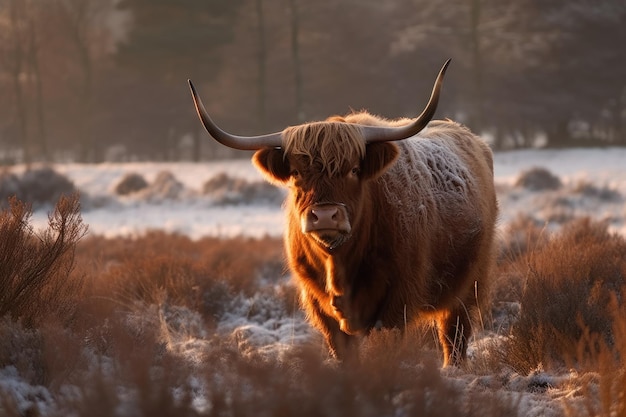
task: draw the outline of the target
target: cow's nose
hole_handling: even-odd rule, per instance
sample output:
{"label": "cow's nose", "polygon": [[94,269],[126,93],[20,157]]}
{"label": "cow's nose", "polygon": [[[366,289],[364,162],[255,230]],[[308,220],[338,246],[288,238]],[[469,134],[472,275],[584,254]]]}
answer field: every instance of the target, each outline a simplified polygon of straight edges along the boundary
{"label": "cow's nose", "polygon": [[337,222],[338,208],[334,206],[319,206],[311,209],[309,213],[309,220],[312,224],[318,228],[336,228]]}
{"label": "cow's nose", "polygon": [[342,207],[332,204],[325,204],[323,205],[315,205],[309,208],[303,219],[303,232],[306,233],[317,230],[340,230],[346,221],[346,216]]}

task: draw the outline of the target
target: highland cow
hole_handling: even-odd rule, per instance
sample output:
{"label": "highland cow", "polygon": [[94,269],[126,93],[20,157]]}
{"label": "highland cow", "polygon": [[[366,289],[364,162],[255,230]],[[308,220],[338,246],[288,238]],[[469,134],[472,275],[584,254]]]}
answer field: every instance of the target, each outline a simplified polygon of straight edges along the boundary
{"label": "highland cow", "polygon": [[332,355],[347,362],[356,357],[359,338],[377,328],[406,328],[409,324],[427,320],[435,320],[444,355],[443,364],[460,364],[466,357],[467,343],[472,331],[472,311],[476,309],[479,293],[486,290],[493,259],[493,241],[497,209],[493,180],[492,154],[487,144],[464,127],[452,121],[431,121],[436,109],[448,60],[440,71],[429,102],[422,114],[415,119],[387,120],[362,112],[287,128],[281,132],[262,136],[242,137],[223,132],[209,117],[191,81],[190,85],[198,114],[209,134],[221,143],[236,149],[256,150],[252,161],[269,182],[287,187],[285,245],[289,265],[300,290],[301,302],[310,322],[323,334]]}

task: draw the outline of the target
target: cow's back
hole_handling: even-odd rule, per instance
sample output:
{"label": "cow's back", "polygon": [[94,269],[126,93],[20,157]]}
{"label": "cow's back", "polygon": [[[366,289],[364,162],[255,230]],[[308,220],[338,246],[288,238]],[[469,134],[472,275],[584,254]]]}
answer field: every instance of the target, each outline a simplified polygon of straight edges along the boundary
{"label": "cow's back", "polygon": [[[440,292],[440,288],[449,288],[451,297],[465,292],[449,279],[460,279],[458,270],[446,270],[447,266],[461,267],[466,264],[474,263],[478,257],[490,257],[497,207],[493,181],[493,165],[491,151],[484,141],[459,124],[447,121],[434,121],[418,136],[397,143],[400,153],[398,159],[390,169],[376,181],[384,202],[383,209],[394,216],[393,239],[401,249],[396,260],[403,270],[413,270],[396,287],[398,302],[404,303],[402,294],[411,294],[422,306],[415,306],[419,310],[445,303],[446,294]],[[469,286],[470,282],[466,279],[458,285]],[[471,281],[482,281],[485,277],[473,277]]]}
{"label": "cow's back", "polygon": [[400,155],[394,165],[377,181],[383,192],[386,199],[397,214],[397,226],[403,231],[402,236],[414,238],[416,230],[426,238],[439,230],[448,235],[468,230],[452,230],[447,225],[453,220],[458,224],[459,218],[467,218],[463,228],[472,228],[473,219],[479,218],[485,209],[490,213],[489,206],[493,205],[495,210],[495,195],[493,191],[493,176],[491,152],[486,144],[464,127],[453,122],[443,121],[434,121],[418,136],[397,143],[400,150]]}

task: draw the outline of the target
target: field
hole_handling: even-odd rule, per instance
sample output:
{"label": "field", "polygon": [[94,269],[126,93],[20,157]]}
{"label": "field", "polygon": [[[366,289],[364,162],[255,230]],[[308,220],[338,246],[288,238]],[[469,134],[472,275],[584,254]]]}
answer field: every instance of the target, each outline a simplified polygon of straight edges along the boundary
{"label": "field", "polygon": [[[477,333],[471,342],[468,362],[461,368],[441,368],[441,354],[430,325],[401,334],[398,330],[377,331],[361,343],[360,364],[347,368],[329,358],[318,334],[309,327],[298,307],[297,294],[283,263],[281,192],[263,183],[248,161],[199,164],[67,164],[52,166],[54,172],[70,180],[80,194],[64,198],[56,206],[42,197],[30,208],[16,201],[4,205],[0,225],[0,415],[15,416],[238,416],[334,415],[339,416],[626,416],[626,307],[623,302],[626,273],[626,149],[530,150],[496,154],[496,183],[501,210],[498,243],[498,262],[491,299],[482,301]],[[24,166],[0,174],[0,191],[19,188],[29,174]]]}

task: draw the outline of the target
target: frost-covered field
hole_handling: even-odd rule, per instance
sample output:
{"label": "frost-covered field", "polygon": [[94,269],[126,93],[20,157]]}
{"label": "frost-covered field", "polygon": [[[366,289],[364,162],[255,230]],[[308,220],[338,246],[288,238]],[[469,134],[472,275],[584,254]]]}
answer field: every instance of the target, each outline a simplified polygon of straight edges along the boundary
{"label": "frost-covered field", "polygon": [[[230,238],[237,236],[280,236],[284,227],[280,204],[276,199],[245,201],[237,196],[207,195],[201,191],[205,182],[222,173],[254,183],[262,179],[247,160],[212,163],[141,163],[92,165],[70,164],[54,166],[55,170],[71,179],[82,194],[84,222],[89,225],[89,233],[108,237],[123,236],[141,236],[151,229],[178,233],[197,239],[207,236]],[[551,230],[576,217],[587,216],[607,222],[610,230],[626,236],[626,149],[526,150],[495,154],[495,173],[501,211],[500,228],[504,234],[509,224],[522,214]],[[580,375],[575,371],[556,373],[538,369],[526,377],[508,369],[493,375],[476,372],[481,366],[475,365],[466,370],[451,368],[442,370],[440,374],[444,381],[470,398],[479,397],[482,391],[496,392],[516,409],[519,416],[566,416],[565,404],[584,415],[588,401],[599,401],[593,395],[598,385],[591,384],[591,391],[584,391]],[[251,295],[238,294],[231,299],[225,313],[220,315],[215,327],[216,337],[231,337],[238,341],[241,352],[253,351],[258,354],[280,359],[296,346],[321,343],[299,312],[286,313],[284,305],[275,301],[281,299],[288,284],[262,275],[260,284],[267,290]],[[167,335],[165,348],[193,364],[203,361],[215,335],[208,333],[199,314],[186,308],[162,305],[146,310],[144,316],[128,318],[149,326],[168,326],[160,332]],[[43,415],[58,408],[58,402],[47,388],[27,384],[14,366],[0,368],[0,391],[14,396],[19,410],[27,410],[36,404]],[[112,190],[126,173],[140,173],[150,184],[163,171],[169,171],[180,184],[174,191],[154,188],[124,196],[117,196]],[[550,191],[535,191],[515,184],[521,173],[534,167],[546,168],[563,182],[561,188]],[[190,373],[194,410],[201,415],[211,413],[215,406],[208,397],[207,379]],[[485,352],[497,344],[502,336],[493,332],[479,332],[470,345],[470,361],[489,356]],[[35,210],[33,217],[34,224],[42,228],[47,222],[47,208]],[[411,410],[402,406],[403,398],[400,392],[393,400],[398,404],[393,415],[411,415]],[[134,415],[132,408],[120,410],[119,415]],[[132,393],[120,389],[119,397],[132,397]],[[71,396],[72,387],[68,385],[64,392]]]}
{"label": "frost-covered field", "polygon": [[[203,236],[280,236],[283,228],[283,216],[275,203],[227,205],[218,204],[201,193],[203,183],[220,173],[254,182],[262,179],[248,160],[207,163],[141,163],[86,165],[76,164],[58,165],[54,169],[68,176],[86,197],[83,216],[92,233],[108,236],[140,234],[148,229],[156,229],[184,234],[196,238]],[[612,229],[626,235],[626,211],[623,202],[577,192],[582,183],[616,191],[626,197],[626,149],[619,148],[601,149],[541,150],[524,150],[498,153],[495,157],[495,173],[501,207],[501,227],[522,212],[542,221],[552,221],[559,215],[572,216],[587,215],[609,221]],[[133,172],[141,174],[150,182],[162,171],[170,172],[185,187],[173,197],[158,192],[120,197],[114,195],[113,190],[124,174]],[[534,167],[544,167],[560,178],[564,185],[561,190],[549,193],[538,193],[513,186],[520,173]],[[46,217],[45,209],[35,213],[35,220],[40,224],[44,224]]]}

